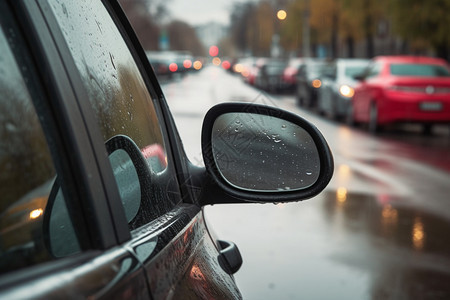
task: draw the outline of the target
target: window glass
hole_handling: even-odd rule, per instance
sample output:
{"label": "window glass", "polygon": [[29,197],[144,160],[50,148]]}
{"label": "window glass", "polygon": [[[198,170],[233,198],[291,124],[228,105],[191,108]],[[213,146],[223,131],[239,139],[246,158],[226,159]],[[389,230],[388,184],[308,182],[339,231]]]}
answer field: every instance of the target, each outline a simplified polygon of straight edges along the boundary
{"label": "window glass", "polygon": [[450,77],[450,72],[444,67],[439,65],[425,64],[392,64],[390,67],[392,75],[399,76],[416,76],[437,77]]}
{"label": "window glass", "polygon": [[[44,229],[44,218],[48,212],[47,207],[49,196],[55,181],[56,173],[44,134],[26,86],[5,36],[3,28],[0,32],[0,273],[4,273],[27,266],[51,260],[54,256],[46,243],[47,233]],[[66,213],[66,225],[71,234],[71,250],[64,253],[71,254],[79,251],[78,241],[75,236],[72,225]],[[61,200],[61,205],[65,210],[65,202]]]}
{"label": "window glass", "polygon": [[319,77],[321,73],[326,67],[326,62],[318,61],[316,62],[309,62],[308,65],[307,71],[309,75],[310,78],[317,77]]}
{"label": "window glass", "polygon": [[[142,221],[150,221],[156,214],[147,214],[149,210],[154,210],[161,206],[166,206],[159,214],[173,207],[177,201],[164,190],[167,186],[164,182],[157,186],[158,174],[167,173],[175,174],[173,170],[168,171],[167,153],[160,124],[152,98],[145,84],[134,59],[121,34],[111,18],[108,12],[100,1],[92,1],[50,0],[50,4],[62,31],[88,94],[89,101],[94,111],[105,142],[115,136],[122,135],[129,137],[140,149],[147,162],[147,167],[155,177],[152,188],[154,190],[152,203],[161,203],[154,207],[140,207]],[[143,202],[139,203],[139,197],[131,197],[127,200],[122,198],[122,203],[128,216],[132,215]],[[121,183],[125,181],[118,177],[115,172],[117,185],[123,196]],[[142,191],[151,187],[139,187]],[[132,228],[144,224],[140,223],[132,226]]]}

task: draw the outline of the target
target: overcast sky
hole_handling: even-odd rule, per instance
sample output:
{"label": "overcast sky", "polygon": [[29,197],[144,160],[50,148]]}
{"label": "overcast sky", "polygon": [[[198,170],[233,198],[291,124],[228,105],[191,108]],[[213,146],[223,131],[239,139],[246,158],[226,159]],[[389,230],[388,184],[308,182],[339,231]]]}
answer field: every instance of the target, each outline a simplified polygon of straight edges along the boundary
{"label": "overcast sky", "polygon": [[170,12],[172,19],[180,19],[192,25],[201,25],[213,21],[228,25],[229,23],[229,16],[232,5],[234,1],[230,0],[169,0],[167,6]]}

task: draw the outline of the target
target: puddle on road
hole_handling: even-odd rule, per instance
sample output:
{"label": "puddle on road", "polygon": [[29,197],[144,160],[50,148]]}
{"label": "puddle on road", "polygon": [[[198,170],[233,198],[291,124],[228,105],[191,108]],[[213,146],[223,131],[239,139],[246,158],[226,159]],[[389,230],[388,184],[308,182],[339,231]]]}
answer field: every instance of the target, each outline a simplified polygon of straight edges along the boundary
{"label": "puddle on road", "polygon": [[371,286],[366,288],[370,295],[369,299],[450,299],[450,219],[428,213],[412,207],[405,206],[406,200],[389,198],[388,196],[380,196],[376,197],[368,195],[347,193],[346,189],[339,189],[335,192],[324,193],[323,212],[333,238],[346,244],[345,250],[334,253],[330,259],[368,273],[371,279],[369,281]]}

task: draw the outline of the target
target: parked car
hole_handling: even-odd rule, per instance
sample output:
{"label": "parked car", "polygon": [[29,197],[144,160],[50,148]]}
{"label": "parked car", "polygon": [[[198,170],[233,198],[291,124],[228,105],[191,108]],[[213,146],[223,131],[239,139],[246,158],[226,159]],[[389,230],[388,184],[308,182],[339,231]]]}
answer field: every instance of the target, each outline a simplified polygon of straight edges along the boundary
{"label": "parked car", "polygon": [[232,67],[234,72],[241,75],[244,81],[246,80],[246,77],[248,77],[250,73],[250,69],[254,63],[255,59],[252,57],[245,57],[237,60],[237,61]]}
{"label": "parked car", "polygon": [[257,88],[268,91],[274,93],[281,91],[286,87],[283,81],[283,73],[287,63],[283,60],[277,59],[266,59],[258,65],[257,64],[258,71],[256,72],[254,81]]}
{"label": "parked car", "polygon": [[303,59],[301,58],[291,58],[288,63],[285,69],[284,69],[282,78],[284,87],[286,91],[291,92],[295,92],[297,85],[297,78],[300,66],[302,65]]}
{"label": "parked car", "polygon": [[256,79],[259,75],[260,77],[261,66],[266,62],[267,58],[253,58],[249,60],[245,66],[244,72],[242,73],[244,82],[245,82],[250,85],[255,86],[256,84]]}
{"label": "parked car", "polygon": [[318,91],[317,104],[319,113],[327,115],[334,119],[340,119],[347,116],[351,100],[354,94],[354,88],[358,81],[353,77],[362,73],[369,64],[370,60],[364,59],[336,59],[328,64],[323,71],[321,79],[322,84]]}
{"label": "parked car", "polygon": [[158,78],[164,80],[164,79],[173,77],[173,75],[178,74],[183,74],[189,71],[197,70],[194,66],[195,61],[193,57],[189,52],[181,51],[147,51],[146,54]]}
{"label": "parked car", "polygon": [[446,61],[438,58],[410,56],[381,56],[373,59],[367,70],[360,76],[355,77],[361,81],[355,90],[355,94],[350,112],[350,119],[356,122],[367,123],[370,131],[375,133],[382,125],[398,122],[417,122],[423,124],[424,132],[429,133],[432,129],[432,125],[436,123],[450,123],[450,72]]}
{"label": "parked car", "polygon": [[297,77],[296,90],[296,96],[297,104],[302,107],[313,109],[317,108],[317,96],[318,90],[322,84],[320,77],[324,67],[326,66],[326,60],[320,59],[306,58],[300,67]]}
{"label": "parked car", "polygon": [[[204,218],[202,206],[223,203],[265,203],[299,201],[317,195],[328,184],[333,172],[332,155],[321,133],[310,123],[298,116],[276,108],[242,103],[226,103],[213,107],[205,117],[202,135],[202,145],[205,168],[195,167],[188,161],[160,86],[145,53],[117,1],[67,0],[27,1],[0,1],[0,299],[242,299],[233,276],[243,262],[236,244],[215,238]],[[284,140],[274,151],[268,135]]]}
{"label": "parked car", "polygon": [[[147,57],[150,61],[155,73],[159,80],[160,79],[171,78],[172,76],[176,71],[170,68],[171,63],[173,63],[173,57],[164,52],[148,51],[146,53]],[[177,69],[178,71],[178,67],[177,65]]]}

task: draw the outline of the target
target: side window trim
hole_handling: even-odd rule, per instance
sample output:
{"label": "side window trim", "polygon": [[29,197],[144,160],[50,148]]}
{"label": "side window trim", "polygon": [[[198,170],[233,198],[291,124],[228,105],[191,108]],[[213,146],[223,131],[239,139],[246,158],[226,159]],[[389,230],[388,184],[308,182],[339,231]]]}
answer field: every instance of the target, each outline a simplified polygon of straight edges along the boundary
{"label": "side window trim", "polygon": [[[24,15],[19,15],[25,28],[24,32],[29,32],[27,38],[31,39],[31,44],[39,45],[38,49],[33,49],[34,54],[39,61],[45,73],[45,77],[49,78],[48,85],[51,95],[52,107],[57,125],[65,133],[60,137],[64,142],[64,150],[67,156],[72,177],[79,190],[83,191],[83,195],[78,195],[79,203],[77,208],[83,216],[86,228],[86,232],[89,236],[90,248],[99,249],[105,249],[117,244],[117,239],[111,218],[108,209],[106,199],[99,176],[99,172],[92,151],[85,151],[91,148],[91,142],[88,136],[85,124],[76,100],[73,87],[67,73],[67,68],[61,60],[63,56],[56,46],[56,39],[54,33],[55,23],[47,17],[49,10],[42,7],[34,1],[20,1],[13,4],[18,6],[17,12],[25,11]],[[37,2],[45,4],[45,0]]]}
{"label": "side window trim", "polygon": [[[94,149],[96,162],[100,171],[102,178],[102,182],[109,210],[111,214],[115,233],[117,237],[117,243],[120,244],[130,239],[130,233],[128,229],[125,213],[122,204],[116,181],[103,143],[103,139],[91,106],[89,102],[82,99],[88,99],[88,94],[67,43],[50,6],[46,1],[39,1],[39,5],[51,31],[64,65],[68,73],[75,94],[76,102],[83,114],[85,127],[89,135],[92,148]],[[162,122],[161,127],[168,157],[174,157],[171,147],[171,141],[169,140],[170,130],[167,129],[164,112],[160,105],[160,97],[155,97],[155,88],[160,89],[159,85],[153,85],[143,70],[143,62],[135,52],[133,47],[137,45],[130,44],[130,39],[122,27],[114,13],[111,9],[108,1],[105,1],[105,6],[109,12],[114,23],[118,28],[138,67],[140,73],[150,94],[158,116]],[[178,179],[170,177],[178,174],[177,167],[174,162],[173,168],[174,174],[163,174],[169,178],[172,184],[170,186],[178,188]]]}
{"label": "side window trim", "polygon": [[[96,170],[97,178],[100,178],[97,187],[101,187],[92,199],[93,205],[96,207],[94,219],[101,223],[104,217],[108,222],[110,226],[104,228],[104,239],[108,236],[113,237],[105,246],[106,248],[121,243],[130,239],[131,235],[123,226],[126,222],[125,214],[121,205],[119,192],[116,185],[107,184],[107,182],[114,182],[114,177],[110,169],[108,158],[104,145],[98,142],[103,139],[96,123],[92,109],[86,101],[81,101],[81,99],[88,99],[88,95],[67,45],[56,19],[47,1],[39,1],[39,6],[47,23],[48,27],[67,73],[71,85],[73,89],[74,96],[72,101],[80,112],[80,125],[90,141],[85,145],[87,149],[91,149],[94,154],[91,162]],[[98,200],[97,195],[101,196]]]}

